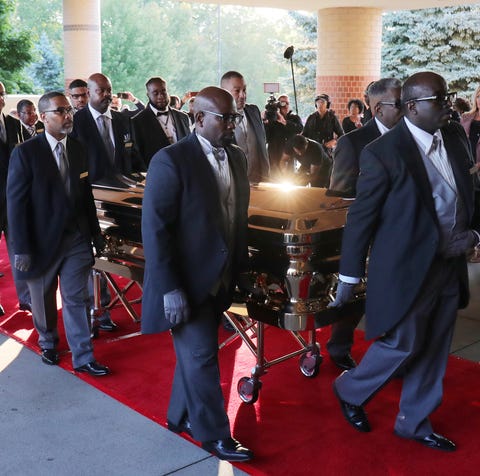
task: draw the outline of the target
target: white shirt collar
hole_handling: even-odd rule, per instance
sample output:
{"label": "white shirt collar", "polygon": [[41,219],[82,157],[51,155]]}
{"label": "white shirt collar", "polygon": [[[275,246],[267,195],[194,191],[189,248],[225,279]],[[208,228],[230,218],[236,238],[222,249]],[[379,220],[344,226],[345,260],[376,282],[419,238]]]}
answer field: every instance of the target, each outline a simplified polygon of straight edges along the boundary
{"label": "white shirt collar", "polygon": [[111,119],[112,119],[112,115],[111,110],[110,108],[107,108],[107,110],[105,113],[101,113],[92,107],[89,102],[88,107],[95,121],[97,121],[98,117],[102,115],[103,115]]}
{"label": "white shirt collar", "polygon": [[156,116],[157,112],[163,112],[168,111],[166,112],[170,112],[170,108],[171,107],[167,106],[165,111],[163,111],[161,111],[153,106],[150,102],[149,105],[151,109],[154,113]]}
{"label": "white shirt collar", "polygon": [[388,128],[375,117],[374,118],[375,122],[381,134],[382,135],[389,131],[390,129]]}
{"label": "white shirt collar", "polygon": [[67,136],[66,136],[61,140],[59,141],[45,130],[45,135],[48,142],[53,153],[58,143],[60,142],[63,144],[65,151],[66,149]]}
{"label": "white shirt collar", "polygon": [[423,150],[426,155],[430,152],[433,142],[433,137],[436,136],[443,141],[443,138],[440,130],[438,129],[433,135],[416,126],[404,116],[404,120],[406,125],[420,149]]}

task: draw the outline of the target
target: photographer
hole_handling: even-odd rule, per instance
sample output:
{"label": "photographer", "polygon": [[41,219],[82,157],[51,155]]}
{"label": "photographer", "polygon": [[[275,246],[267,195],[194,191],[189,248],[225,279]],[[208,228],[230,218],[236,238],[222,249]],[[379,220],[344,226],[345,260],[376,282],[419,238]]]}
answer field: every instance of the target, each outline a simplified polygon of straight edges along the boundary
{"label": "photographer", "polygon": [[279,165],[285,149],[285,145],[288,140],[297,134],[301,133],[303,129],[303,125],[300,117],[294,114],[290,109],[289,99],[287,95],[280,95],[277,101],[272,95],[267,102],[263,116],[265,127],[271,173],[274,178],[280,174]]}
{"label": "photographer", "polygon": [[[283,177],[292,180],[298,185],[309,185],[313,187],[328,187],[332,164],[330,159],[321,144],[302,135],[298,134],[289,139],[285,145],[285,149],[279,165],[279,170]],[[301,165],[297,170],[296,161]]]}

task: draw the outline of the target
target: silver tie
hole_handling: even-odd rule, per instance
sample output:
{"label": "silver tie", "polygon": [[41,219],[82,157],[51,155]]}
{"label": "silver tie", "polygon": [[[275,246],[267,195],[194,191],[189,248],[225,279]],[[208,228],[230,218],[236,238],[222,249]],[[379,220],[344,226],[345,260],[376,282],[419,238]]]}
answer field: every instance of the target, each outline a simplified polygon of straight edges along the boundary
{"label": "silver tie", "polygon": [[427,155],[430,159],[438,171],[447,182],[451,186],[453,190],[457,190],[456,184],[452,168],[447,156],[446,155],[442,146],[442,139],[434,134],[432,145]]}
{"label": "silver tie", "polygon": [[69,194],[69,169],[68,160],[65,153],[63,143],[58,142],[55,151],[56,157],[57,157],[60,174],[66,190],[67,194]]}
{"label": "silver tie", "polygon": [[6,131],[4,125],[2,121],[0,121],[0,141],[4,143],[6,143]]}
{"label": "silver tie", "polygon": [[103,141],[105,145],[107,151],[108,157],[113,164],[114,161],[114,144],[113,144],[110,136],[108,123],[109,125],[109,119],[107,116],[101,115],[98,118],[100,126],[100,133]]}

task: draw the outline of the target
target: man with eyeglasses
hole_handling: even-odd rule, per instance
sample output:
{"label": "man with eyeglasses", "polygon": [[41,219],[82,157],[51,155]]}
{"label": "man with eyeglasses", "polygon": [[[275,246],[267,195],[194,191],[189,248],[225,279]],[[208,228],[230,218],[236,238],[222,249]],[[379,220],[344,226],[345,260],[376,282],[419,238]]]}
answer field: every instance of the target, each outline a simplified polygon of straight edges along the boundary
{"label": "man with eyeglasses", "polygon": [[147,107],[131,119],[131,123],[134,146],[138,155],[148,168],[151,159],[157,151],[187,136],[190,132],[190,123],[188,115],[184,112],[170,107],[170,98],[168,93],[166,81],[160,77],[152,77],[146,83],[146,91],[149,101]]}
{"label": "man with eyeglasses", "polygon": [[[365,146],[391,129],[402,117],[402,110],[400,98],[401,92],[401,82],[394,78],[383,78],[369,85],[369,99],[373,118],[362,127],[343,136],[338,141],[334,154],[333,165],[328,194],[351,198],[355,197],[356,187],[359,171],[359,157]],[[354,331],[362,316],[349,317],[332,324],[330,339],[327,343],[327,350],[332,361],[342,370],[354,368],[356,363],[351,354],[354,337]]]}
{"label": "man with eyeglasses", "polygon": [[270,163],[270,174],[272,178],[280,176],[280,164],[285,148],[286,143],[297,134],[302,133],[303,127],[301,118],[290,109],[289,96],[284,94],[278,97],[278,106],[275,121],[269,120],[264,112],[264,120],[269,159]]}
{"label": "man with eyeglasses", "polygon": [[451,119],[451,96],[444,78],[434,72],[421,72],[410,76],[403,85],[401,97],[405,116],[392,130],[365,147],[361,155],[356,199],[349,209],[341,250],[340,279],[333,307],[342,305],[353,297],[355,285],[364,274],[368,255],[368,279],[366,305],[366,339],[375,339],[357,367],[340,375],[334,383],[334,390],[345,418],[357,431],[370,432],[370,425],[363,407],[389,380],[400,374],[403,380],[399,408],[394,427],[395,434],[434,449],[453,452],[456,448],[453,442],[433,430],[429,417],[442,402],[442,387],[457,311],[468,304],[468,277],[466,256],[479,242],[479,223],[473,223],[473,182],[469,172],[472,162],[468,141],[462,127]]}
{"label": "man with eyeglasses", "polygon": [[270,174],[270,166],[266,146],[266,138],[264,126],[259,108],[255,104],[246,104],[247,96],[247,86],[243,75],[236,71],[228,71],[222,75],[220,86],[228,91],[234,97],[238,113],[242,115],[242,119],[235,131],[235,143],[240,146],[245,153],[248,163],[248,178],[251,183],[258,183],[262,181],[268,181]]}
{"label": "man with eyeglasses", "polygon": [[392,128],[402,117],[402,109],[400,100],[401,88],[401,82],[394,78],[383,78],[369,85],[369,99],[373,118],[362,127],[339,138],[333,157],[333,168],[329,188],[331,192],[349,198],[355,197],[357,180],[359,171],[359,160],[360,154],[365,146]]}
{"label": "man with eyeglasses", "polygon": [[142,308],[142,333],[155,333],[171,329],[177,361],[167,417],[168,428],[175,433],[185,432],[202,443],[202,447],[221,459],[231,461],[245,461],[253,457],[252,452],[232,438],[219,379],[218,356],[218,328],[223,312],[231,305],[233,289],[240,272],[248,269],[247,232],[247,214],[249,199],[246,156],[240,148],[232,144],[235,138],[234,131],[241,118],[236,109],[233,97],[226,90],[216,87],[206,87],[196,96],[194,104],[195,131],[187,137],[155,154],[149,166],[142,210],[142,230],[145,259],[145,275]]}
{"label": "man with eyeglasses", "polygon": [[20,138],[22,142],[44,131],[43,123],[39,120],[36,108],[33,102],[27,99],[23,99],[18,102],[16,107],[21,126],[19,132]]}
{"label": "man with eyeglasses", "polygon": [[70,100],[75,112],[76,112],[86,107],[88,103],[88,99],[87,82],[81,79],[75,79],[69,84],[68,89]]}
{"label": "man with eyeglasses", "polygon": [[105,243],[100,231],[88,175],[88,162],[84,147],[77,141],[68,136],[73,126],[73,109],[64,94],[56,91],[42,95],[38,104],[41,118],[46,127],[44,132],[17,146],[12,154],[8,175],[7,200],[9,226],[14,250],[14,265],[20,278],[25,279],[30,290],[33,321],[37,331],[42,361],[46,364],[55,366],[59,362],[56,293],[59,281],[62,300],[62,313],[66,336],[72,356],[73,368],[78,372],[85,372],[93,376],[102,376],[109,373],[109,369],[95,361],[90,336],[89,318],[86,305],[88,299],[87,280],[93,262],[92,241],[98,254],[103,250]]}

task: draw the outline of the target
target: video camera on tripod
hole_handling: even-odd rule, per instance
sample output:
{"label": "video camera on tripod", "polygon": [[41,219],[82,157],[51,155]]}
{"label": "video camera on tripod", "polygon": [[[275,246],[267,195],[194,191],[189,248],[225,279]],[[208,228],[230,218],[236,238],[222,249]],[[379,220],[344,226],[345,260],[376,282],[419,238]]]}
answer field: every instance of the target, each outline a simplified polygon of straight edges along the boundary
{"label": "video camera on tripod", "polygon": [[277,120],[278,112],[279,112],[280,104],[276,98],[274,94],[279,92],[279,83],[264,83],[264,92],[270,94],[270,95],[265,106],[265,119],[269,121],[269,122],[273,122]]}

